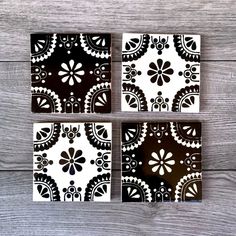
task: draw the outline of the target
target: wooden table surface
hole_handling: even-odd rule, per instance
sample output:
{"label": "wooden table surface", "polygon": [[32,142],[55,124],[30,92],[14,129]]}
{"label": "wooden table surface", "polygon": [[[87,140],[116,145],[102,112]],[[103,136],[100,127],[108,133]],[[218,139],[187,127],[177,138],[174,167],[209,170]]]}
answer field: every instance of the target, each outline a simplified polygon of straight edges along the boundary
{"label": "wooden table surface", "polygon": [[[191,0],[166,1],[148,0],[66,0],[62,1],[56,0],[45,1],[41,0],[0,0],[0,7],[0,235],[99,235],[174,235],[236,235],[236,4],[235,0],[221,0],[217,1]],[[182,120],[187,120],[203,121],[203,203],[120,203],[120,171],[119,130],[121,121]],[[44,114],[31,114],[30,108],[30,47],[29,34],[36,32],[113,32],[113,76],[112,80],[113,92],[113,113],[105,115],[95,114],[48,115]],[[42,203],[32,202],[32,123],[39,121],[112,121],[114,125],[113,138],[113,146],[112,203]],[[121,32],[191,33],[202,35],[201,91],[201,113],[197,114],[145,113],[136,114],[120,112]]]}

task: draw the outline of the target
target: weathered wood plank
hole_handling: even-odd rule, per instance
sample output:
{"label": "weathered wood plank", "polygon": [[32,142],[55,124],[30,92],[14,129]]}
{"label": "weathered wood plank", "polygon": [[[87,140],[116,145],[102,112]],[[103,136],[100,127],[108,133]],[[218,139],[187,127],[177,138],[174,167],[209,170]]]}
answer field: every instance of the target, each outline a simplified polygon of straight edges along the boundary
{"label": "weathered wood plank", "polygon": [[[120,106],[120,75],[120,63],[114,63],[113,95],[117,99],[112,100],[114,113],[106,115],[67,115],[38,115],[30,113],[30,63],[21,63],[16,61],[29,61],[30,48],[29,34],[37,32],[113,32],[113,61],[120,61],[121,52],[121,32],[189,33],[202,34],[202,60],[236,60],[236,5],[234,0],[216,1],[195,0],[189,1],[185,0],[147,1],[140,0],[120,1],[110,0],[90,1],[82,0],[78,1],[64,0],[39,1],[23,0],[1,0],[0,5],[0,61],[15,61],[16,63],[0,63],[0,171],[0,180],[0,235],[76,235],[163,235],[224,235],[228,236],[235,235],[236,229],[236,171],[207,171],[203,173],[203,202],[199,204],[125,204],[119,203],[120,197],[120,169],[119,133],[120,121],[145,120],[176,120],[195,119],[203,122],[203,169],[236,169],[235,157],[236,153],[236,113],[235,109],[236,99],[236,62],[216,62],[202,63],[201,107],[203,111],[199,114],[184,114],[156,113],[151,115],[147,113],[120,113]],[[60,121],[113,121],[114,125],[113,140],[113,168],[118,170],[113,172],[112,203],[61,203],[49,204],[32,202],[32,121],[55,121],[56,119]],[[8,171],[13,169],[26,171]]]}
{"label": "weathered wood plank", "polygon": [[150,121],[154,120],[158,121],[165,120],[196,120],[203,121],[203,169],[236,169],[236,164],[234,156],[236,155],[236,112],[235,108],[236,96],[236,85],[235,81],[236,71],[236,62],[203,62],[202,67],[201,104],[202,112],[198,114],[155,113],[147,113],[143,112],[138,115],[134,113],[120,113],[120,63],[113,63],[114,78],[113,76],[113,100],[112,102],[114,113],[101,115],[102,114],[65,114],[61,115],[31,114],[30,109],[30,63],[0,63],[0,82],[1,86],[0,97],[0,141],[0,170],[32,170],[32,123],[39,121],[113,121],[113,168],[120,169],[120,149],[119,145],[120,139],[119,130],[121,121]]}
{"label": "weathered wood plank", "polygon": [[0,171],[0,183],[1,187],[0,196],[0,234],[3,235],[65,235],[97,235],[101,236],[110,235],[157,235],[159,231],[163,235],[171,235],[175,236],[180,235],[186,236],[193,235],[224,235],[226,236],[235,235],[236,229],[235,221],[236,219],[236,172],[212,171],[208,172],[204,172],[203,193],[203,203],[154,203],[150,204],[140,203],[120,203],[119,198],[120,194],[119,177],[115,176],[113,179],[115,183],[113,194],[113,202],[109,203],[38,203],[32,202],[32,173],[28,171]]}
{"label": "weathered wood plank", "polygon": [[136,0],[122,0],[118,1],[114,0],[90,1],[83,0],[79,1],[61,1],[57,0],[45,1],[35,0],[37,1],[26,0],[22,1],[18,0],[2,0],[0,4],[0,28],[1,32],[0,37],[0,61],[28,61],[30,53],[29,38],[29,33],[40,32],[108,32],[115,33],[114,38],[114,60],[120,61],[121,39],[121,32],[146,32],[169,33],[193,33],[202,35],[202,60],[236,60],[235,42],[236,32],[236,5],[234,0],[217,1],[217,5],[214,0],[203,1],[194,0],[190,3],[186,0],[178,1],[178,5],[174,0],[161,1],[149,0],[150,1]]}

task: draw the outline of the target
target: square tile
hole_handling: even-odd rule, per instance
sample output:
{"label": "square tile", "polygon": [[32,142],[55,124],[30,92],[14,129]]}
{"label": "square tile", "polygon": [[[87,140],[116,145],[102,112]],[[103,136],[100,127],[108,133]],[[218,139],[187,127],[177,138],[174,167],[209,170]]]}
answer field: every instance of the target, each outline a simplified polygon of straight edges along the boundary
{"label": "square tile", "polygon": [[181,35],[159,34],[139,34],[128,33],[123,34],[122,49],[122,111],[132,111],[136,112],[140,111],[179,112],[199,112],[200,102],[200,50],[200,35]]}
{"label": "square tile", "polygon": [[185,201],[201,201],[202,195],[201,150],[201,123],[197,122],[167,122],[163,123],[122,123],[122,202],[153,202],[174,201],[178,202]]}
{"label": "square tile", "polygon": [[111,151],[112,127],[111,123],[34,123],[33,140],[34,149],[33,160],[33,167],[34,171],[33,182],[33,201],[110,201],[111,190],[111,160],[112,162]]}
{"label": "square tile", "polygon": [[39,113],[111,113],[111,34],[31,34],[31,79],[32,85],[31,89],[32,95],[32,112]]}

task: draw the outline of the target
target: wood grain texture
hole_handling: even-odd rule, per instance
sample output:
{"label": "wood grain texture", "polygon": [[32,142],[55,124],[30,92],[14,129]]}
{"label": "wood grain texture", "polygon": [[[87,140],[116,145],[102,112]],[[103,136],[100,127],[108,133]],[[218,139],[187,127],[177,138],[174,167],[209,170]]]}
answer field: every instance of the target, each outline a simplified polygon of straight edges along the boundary
{"label": "wood grain texture", "polygon": [[0,157],[0,170],[32,170],[32,123],[39,121],[113,121],[113,169],[120,169],[120,149],[119,145],[120,141],[120,121],[140,121],[183,120],[196,120],[203,121],[203,169],[236,169],[236,162],[234,157],[236,153],[236,112],[235,108],[236,100],[236,85],[235,81],[236,77],[236,62],[202,62],[201,75],[201,107],[202,113],[196,114],[154,113],[143,112],[138,115],[130,112],[120,113],[120,71],[121,63],[117,62],[113,63],[113,69],[114,75],[112,83],[113,91],[113,97],[112,104],[114,113],[108,114],[35,114],[30,113],[31,106],[30,81],[30,63],[24,62],[14,63],[5,62],[7,63],[0,63],[0,81],[1,85],[0,98],[0,117],[1,121],[0,126]]}
{"label": "wood grain texture", "polygon": [[236,229],[235,221],[236,201],[236,172],[227,172],[221,171],[203,172],[204,183],[203,188],[203,203],[142,203],[136,204],[119,202],[119,177],[115,175],[113,179],[115,190],[113,194],[111,203],[61,203],[42,203],[32,202],[32,173],[28,171],[9,172],[1,171],[0,174],[1,192],[0,197],[0,233],[2,236],[9,235],[58,235],[89,235],[93,236],[120,235],[127,235],[131,236],[142,235],[148,236],[155,235],[171,235],[175,236],[180,235],[184,236],[195,235],[218,235],[231,236],[235,235]]}
{"label": "wood grain texture", "polygon": [[115,33],[114,38],[114,57],[116,61],[120,61],[121,37],[118,33],[127,32],[187,33],[202,34],[202,60],[236,60],[236,13],[236,5],[234,0],[223,0],[219,1],[211,0],[195,0],[190,2],[187,0],[176,1],[172,0],[161,1],[151,0],[146,1],[140,0],[102,0],[98,1],[92,0],[89,1],[85,0],[75,1],[67,0],[63,1],[57,0],[47,1],[35,0],[37,1],[25,0],[2,0],[0,4],[0,32],[0,61],[29,61],[29,34],[36,32],[110,32]]}
{"label": "wood grain texture", "polygon": [[[236,231],[236,113],[236,4],[234,0],[222,0],[218,1],[208,0],[168,0],[164,1],[148,0],[97,0],[66,0],[62,1],[58,0],[45,1],[35,0],[0,0],[0,187],[0,236],[57,235],[69,235],[106,236],[127,235],[132,236],[171,235],[175,236],[204,235],[208,236],[215,235],[234,236]],[[119,130],[121,121],[188,120],[203,121],[203,169],[208,171],[203,171],[203,202],[194,204],[168,204],[120,203],[120,150],[119,143],[120,139]],[[30,50],[29,34],[37,32],[96,32],[113,32],[113,72],[114,76],[112,82],[114,99],[112,100],[113,114],[63,114],[51,115],[30,113]],[[39,121],[113,121],[113,148],[112,203],[36,203],[32,201],[32,123]],[[180,33],[201,34],[202,38],[201,67],[201,113],[197,114],[155,113],[120,113],[120,106],[121,32]]]}

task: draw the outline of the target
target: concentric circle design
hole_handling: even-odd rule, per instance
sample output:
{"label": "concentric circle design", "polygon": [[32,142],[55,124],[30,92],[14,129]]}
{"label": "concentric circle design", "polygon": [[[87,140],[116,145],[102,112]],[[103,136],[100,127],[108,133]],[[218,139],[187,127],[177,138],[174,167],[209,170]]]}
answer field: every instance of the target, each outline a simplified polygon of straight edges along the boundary
{"label": "concentric circle design", "polygon": [[53,146],[54,145],[55,145],[59,138],[60,134],[61,127],[60,123],[42,123],[41,125],[37,124],[37,126],[34,126],[34,137],[33,141],[34,147],[34,151],[40,151],[47,150]]}
{"label": "concentric circle design", "polygon": [[202,178],[202,174],[198,172],[194,173],[192,173],[185,176],[181,178],[179,182],[177,183],[175,193],[175,200],[176,202],[183,201],[197,201],[201,200],[202,196],[201,197]]}
{"label": "concentric circle design", "polygon": [[127,124],[123,123],[122,128],[122,151],[124,152],[128,151],[133,150],[139,146],[144,142],[146,136],[147,130],[147,123],[129,123]]}
{"label": "concentric circle design", "polygon": [[109,201],[110,197],[110,173],[104,173],[106,174],[99,175],[95,177],[92,178],[87,185],[85,192],[84,201]]}
{"label": "concentric circle design", "polygon": [[110,57],[110,48],[111,42],[110,35],[106,34],[98,34],[100,35],[92,34],[80,34],[80,38],[81,46],[87,54],[97,58],[106,58],[106,59]]}
{"label": "concentric circle design", "polygon": [[58,95],[53,91],[49,89],[42,87],[33,87],[31,88],[32,96],[32,112],[43,113],[54,113],[61,112],[62,110],[61,101]]}
{"label": "concentric circle design", "polygon": [[[137,60],[144,55],[147,51],[149,45],[150,37],[148,34],[138,35],[135,36],[132,34],[131,33],[129,38],[123,38],[124,42],[125,40],[122,53],[122,59],[124,62]],[[129,34],[125,34],[126,36],[124,37],[128,37]]]}
{"label": "concentric circle design", "polygon": [[171,134],[176,142],[184,146],[192,148],[200,148],[201,146],[201,125],[200,123],[196,123],[178,122],[171,122],[170,124]]}
{"label": "concentric circle design", "polygon": [[185,87],[178,91],[173,100],[172,109],[173,112],[195,112],[199,110],[200,98],[199,87],[198,85],[194,85]]}
{"label": "concentric circle design", "polygon": [[183,59],[187,61],[196,62],[200,62],[200,40],[195,40],[194,36],[182,35],[175,35],[173,36],[174,44],[175,48],[179,56]]}
{"label": "concentric circle design", "polygon": [[43,61],[49,57],[50,57],[52,53],[53,53],[56,46],[57,36],[56,34],[40,34],[42,35],[36,34],[38,35],[31,35],[31,59],[32,63]]}
{"label": "concentric circle design", "polygon": [[124,176],[126,177],[122,177],[122,201],[129,202],[129,201],[134,202],[151,202],[152,200],[152,196],[151,191],[148,184],[144,183],[146,182],[142,180],[135,177],[129,176]]}
{"label": "concentric circle design", "polygon": [[123,83],[122,86],[123,90],[122,91],[122,111],[146,111],[148,110],[146,98],[143,92],[139,87],[132,84]]}
{"label": "concentric circle design", "polygon": [[106,82],[104,83],[98,84],[93,86],[88,92],[85,97],[84,110],[85,113],[109,113],[111,110],[111,88],[110,83]]}

